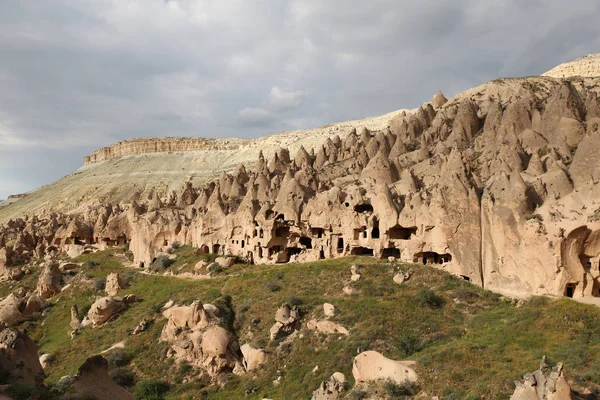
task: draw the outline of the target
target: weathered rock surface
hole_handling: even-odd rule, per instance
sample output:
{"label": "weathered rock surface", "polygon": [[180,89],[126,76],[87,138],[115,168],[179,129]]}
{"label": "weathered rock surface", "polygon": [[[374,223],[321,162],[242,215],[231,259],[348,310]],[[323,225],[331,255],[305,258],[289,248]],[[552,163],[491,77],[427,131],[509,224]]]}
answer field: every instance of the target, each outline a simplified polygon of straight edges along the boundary
{"label": "weathered rock surface", "polygon": [[524,382],[515,382],[516,387],[515,391],[511,397],[511,400],[571,400],[571,389],[564,376],[562,362],[552,366],[548,365],[545,355],[540,363],[540,368],[534,372],[523,375]]}
{"label": "weathered rock surface", "polygon": [[417,382],[417,375],[412,366],[415,362],[403,361],[395,361],[387,358],[375,351],[367,351],[360,354],[354,358],[352,372],[356,383],[374,381],[381,381],[390,380],[398,384],[402,384],[406,382]]}
{"label": "weathered rock surface", "polygon": [[69,387],[67,391],[67,395],[78,398],[93,398],[99,400],[133,400],[134,398],[128,391],[113,382],[108,373],[108,362],[100,354],[89,358],[82,364],[73,382]]}
{"label": "weathered rock surface", "polygon": [[9,328],[5,328],[0,325],[0,373],[9,377],[7,382],[41,386],[45,378],[44,372],[39,360],[37,352],[36,344],[23,332]]}
{"label": "weathered rock surface", "polygon": [[300,328],[300,315],[297,307],[290,307],[287,305],[283,305],[276,311],[275,320],[275,324],[270,329],[270,339],[272,340],[289,335]]}
{"label": "weathered rock surface", "polygon": [[337,323],[331,321],[325,320],[316,320],[312,319],[307,324],[307,329],[315,331],[320,333],[331,334],[337,334],[348,335],[349,331],[344,327]]}
{"label": "weathered rock surface", "polygon": [[311,400],[337,400],[342,398],[342,394],[344,390],[345,377],[342,373],[336,372],[331,376],[329,380],[323,381],[319,387],[312,394]]}
{"label": "weathered rock surface", "polygon": [[245,344],[240,347],[243,357],[243,364],[246,371],[252,371],[256,369],[267,362],[267,354],[262,350],[253,348],[250,344]]}
{"label": "weathered rock surface", "polygon": [[120,290],[125,288],[126,284],[124,280],[120,277],[118,273],[110,273],[106,279],[106,283],[105,290],[108,296],[116,296]]}
{"label": "weathered rock surface", "polygon": [[87,318],[82,322],[82,326],[86,326],[90,324],[94,326],[100,326],[109,321],[127,308],[126,302],[122,298],[109,296],[110,297],[104,297],[97,300],[93,303],[87,315]]}
{"label": "weathered rock surface", "polygon": [[243,371],[242,363],[238,356],[240,349],[234,336],[224,328],[218,325],[221,320],[204,309],[203,304],[198,299],[188,306],[181,306],[171,307],[162,313],[168,320],[161,334],[161,340],[166,341],[171,345],[167,355],[179,361],[184,361],[201,369],[212,378],[217,378],[220,374]]}

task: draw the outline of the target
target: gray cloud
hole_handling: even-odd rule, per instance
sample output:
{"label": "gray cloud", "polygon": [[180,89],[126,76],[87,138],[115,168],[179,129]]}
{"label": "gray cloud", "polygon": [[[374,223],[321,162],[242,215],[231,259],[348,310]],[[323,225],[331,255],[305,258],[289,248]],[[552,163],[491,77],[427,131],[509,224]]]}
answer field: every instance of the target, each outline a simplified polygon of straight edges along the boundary
{"label": "gray cloud", "polygon": [[11,193],[29,190],[63,176],[81,165],[83,156],[100,147],[131,137],[168,135],[253,137],[288,129],[309,128],[331,122],[380,114],[397,109],[417,106],[441,89],[447,96],[500,76],[537,75],[560,63],[587,53],[600,51],[600,37],[596,21],[600,13],[600,4],[594,0],[545,0],[492,2],[471,0],[434,0],[426,2],[391,0],[358,1],[276,0],[265,2],[242,0],[150,0],[64,1],[38,0],[7,2],[0,16],[0,199]]}

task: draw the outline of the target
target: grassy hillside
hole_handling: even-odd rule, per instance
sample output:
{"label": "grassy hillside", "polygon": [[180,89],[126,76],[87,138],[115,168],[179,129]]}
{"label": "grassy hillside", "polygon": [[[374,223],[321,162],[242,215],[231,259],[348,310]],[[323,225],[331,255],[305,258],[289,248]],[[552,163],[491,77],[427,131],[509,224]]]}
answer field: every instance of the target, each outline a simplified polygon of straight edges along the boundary
{"label": "grassy hillside", "polygon": [[[550,360],[564,362],[566,375],[573,388],[583,392],[600,394],[600,308],[576,303],[569,299],[534,298],[521,304],[476,287],[467,282],[426,266],[390,263],[366,257],[347,258],[310,263],[262,266],[235,265],[212,279],[199,280],[143,274],[123,267],[112,250],[78,258],[85,265],[71,287],[52,301],[52,308],[21,324],[38,343],[40,352],[54,353],[56,360],[47,370],[49,384],[54,384],[64,375],[73,374],[88,356],[101,352],[118,342],[125,341],[125,349],[105,354],[111,365],[112,373],[141,398],[148,398],[152,388],[161,389],[158,381],[166,382],[164,398],[257,399],[304,399],[335,371],[343,372],[349,381],[348,389],[353,388],[352,361],[358,350],[377,350],[391,359],[416,359],[421,391],[447,399],[508,399],[514,388],[514,380],[538,368],[542,355],[547,354]],[[226,387],[217,388],[188,365],[176,365],[164,356],[167,345],[158,341],[165,320],[159,312],[162,305],[171,299],[186,305],[195,299],[218,306],[235,330],[240,342],[263,348],[270,354],[268,364],[255,373],[229,377]],[[102,295],[100,279],[116,270],[129,279],[131,285],[120,294],[134,293],[141,299],[117,319],[100,328],[88,329],[73,339],[68,336],[71,306],[76,303],[84,313],[97,295]],[[292,341],[269,341],[269,331],[277,308],[283,303],[299,305],[305,322],[314,317],[323,318],[322,305],[325,301],[336,305],[336,316],[331,319],[350,329],[348,336],[318,334],[305,330]],[[180,257],[171,270],[187,269],[200,259],[188,246],[176,250]],[[397,268],[413,271],[412,279],[400,286],[391,281]],[[138,337],[129,334],[143,317],[155,320],[150,328]],[[363,277],[359,282],[349,283],[351,264],[361,265]],[[363,398],[359,390],[348,391],[349,399]],[[341,289],[346,285],[352,286],[354,294],[345,296]],[[30,278],[23,283],[33,288],[35,280]],[[0,287],[0,293],[7,293],[7,287]],[[279,386],[272,384],[280,375]]]}

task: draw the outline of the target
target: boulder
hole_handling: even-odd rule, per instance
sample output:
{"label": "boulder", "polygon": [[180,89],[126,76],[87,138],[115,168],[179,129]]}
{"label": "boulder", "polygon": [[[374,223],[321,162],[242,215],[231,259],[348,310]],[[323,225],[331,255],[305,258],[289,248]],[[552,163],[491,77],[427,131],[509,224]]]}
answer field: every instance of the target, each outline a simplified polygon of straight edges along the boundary
{"label": "boulder", "polygon": [[318,320],[310,320],[307,324],[307,329],[315,331],[320,333],[331,334],[337,334],[348,335],[349,333],[347,329],[340,325],[334,322],[326,320],[316,321]]}
{"label": "boulder", "polygon": [[232,257],[219,257],[215,259],[215,261],[220,267],[224,268],[228,268],[234,265],[235,263],[235,259]]}
{"label": "boulder", "polygon": [[398,384],[409,382],[413,383],[417,382],[417,375],[412,366],[415,362],[405,361],[395,361],[387,358],[375,351],[367,351],[361,353],[354,358],[352,371],[354,378],[357,383],[361,382],[382,381],[390,380]]}
{"label": "boulder", "polygon": [[335,308],[332,304],[328,303],[324,303],[323,306],[324,315],[327,317],[333,317],[335,314]]}
{"label": "boulder", "polygon": [[45,354],[44,354],[39,357],[39,361],[42,367],[43,368],[47,368],[54,360],[55,359],[53,355],[48,353],[47,353]]}
{"label": "boulder", "polygon": [[99,299],[93,303],[88,313],[87,318],[93,326],[100,326],[109,321],[114,317],[127,308],[126,304],[121,298],[108,296]]}
{"label": "boulder", "polygon": [[270,328],[270,339],[274,340],[281,337],[289,335],[300,327],[299,321],[300,317],[297,307],[290,308],[288,305],[282,305],[276,312],[275,319],[276,323]]}
{"label": "boulder", "polygon": [[79,369],[77,374],[68,389],[66,394],[71,397],[78,398],[91,398],[99,400],[133,400],[134,398],[128,391],[113,382],[108,373],[108,361],[98,354],[87,359]]}
{"label": "boulder", "polygon": [[248,344],[243,344],[240,349],[242,353],[243,357],[243,364],[246,371],[252,371],[256,369],[261,365],[266,363],[267,359],[267,355],[263,350],[254,348]]}
{"label": "boulder", "polygon": [[0,302],[0,322],[8,326],[12,326],[20,322],[24,319],[24,316],[20,310],[22,307],[24,299],[13,293],[8,296]]}

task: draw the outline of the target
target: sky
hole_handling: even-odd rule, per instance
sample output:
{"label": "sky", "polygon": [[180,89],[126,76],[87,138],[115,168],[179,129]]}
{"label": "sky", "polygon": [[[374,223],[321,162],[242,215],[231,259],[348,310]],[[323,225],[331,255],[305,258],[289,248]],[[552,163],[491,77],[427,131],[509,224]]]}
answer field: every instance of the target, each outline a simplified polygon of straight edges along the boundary
{"label": "sky", "polygon": [[397,0],[81,0],[3,0],[0,5],[0,199],[47,184],[81,167],[84,156],[99,148],[136,136],[256,137],[292,129],[317,127],[328,123],[379,115],[398,109],[418,107],[439,90],[449,96],[498,77],[538,75],[563,62],[588,54],[600,52],[600,3],[596,0],[437,0],[419,1]]}

